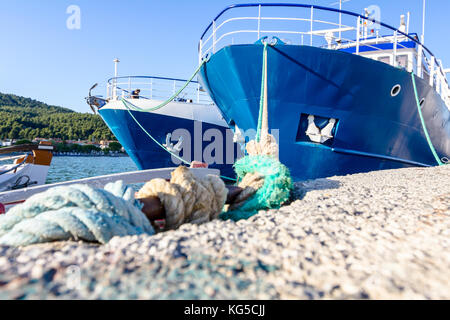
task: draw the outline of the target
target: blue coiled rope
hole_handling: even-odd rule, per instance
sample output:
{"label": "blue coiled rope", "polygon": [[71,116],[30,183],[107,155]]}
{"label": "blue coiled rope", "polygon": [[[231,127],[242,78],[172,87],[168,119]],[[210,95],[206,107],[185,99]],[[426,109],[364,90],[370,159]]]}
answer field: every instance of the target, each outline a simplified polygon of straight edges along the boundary
{"label": "blue coiled rope", "polygon": [[104,189],[98,189],[85,185],[75,185],[64,187],[56,187],[30,197],[25,203],[15,206],[5,215],[0,216],[0,245],[15,246],[20,246],[53,241],[80,240],[92,242],[107,243],[112,237],[144,234],[154,235],[154,230],[147,218],[141,211],[139,205],[134,199],[134,190],[124,185],[122,181],[106,185]]}

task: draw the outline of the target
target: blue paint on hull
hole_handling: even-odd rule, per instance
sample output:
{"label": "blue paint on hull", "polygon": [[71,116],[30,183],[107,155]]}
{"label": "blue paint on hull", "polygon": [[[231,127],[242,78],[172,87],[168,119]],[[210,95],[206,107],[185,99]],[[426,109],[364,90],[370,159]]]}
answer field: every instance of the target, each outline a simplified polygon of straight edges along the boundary
{"label": "blue paint on hull", "polygon": [[[159,146],[146,135],[129,114],[127,110],[102,108],[99,112],[103,119],[137,166],[141,170],[157,168],[171,167],[178,166],[181,162],[171,158],[170,154]],[[203,141],[203,137],[206,130],[213,129],[219,130],[224,138],[228,133],[228,138],[232,140],[232,133],[227,128],[203,122],[197,122],[197,127],[202,129],[198,132],[194,132],[195,128],[194,121],[192,120],[146,112],[131,111],[137,120],[156,140],[162,144],[166,143],[166,137],[168,133],[172,133],[177,129],[186,129],[192,139],[184,138],[183,148],[188,142],[189,146],[181,151],[180,156],[189,162],[193,160],[203,161],[203,152],[207,146],[211,144],[211,141]],[[222,163],[209,163],[209,167],[221,170],[221,174],[231,178],[235,176],[232,164],[226,164],[225,150],[221,150],[224,156]],[[194,139],[202,139],[200,151],[195,152]],[[236,145],[234,144],[230,147],[235,151]],[[226,149],[226,143],[222,147]],[[212,156],[216,155],[213,151]]]}
{"label": "blue paint on hull", "polygon": [[[279,129],[280,160],[289,167],[294,178],[299,180],[349,174],[368,171],[416,166],[433,166],[437,164],[427,143],[418,112],[410,73],[380,62],[343,52],[312,47],[279,44],[268,49],[268,91],[269,129]],[[257,128],[262,70],[263,45],[258,44],[231,45],[216,52],[201,69],[200,76],[202,83],[228,122],[233,121],[244,130]],[[439,95],[423,80],[416,77],[419,99],[425,98],[422,111],[432,141],[439,157],[448,157],[450,153],[450,113]],[[327,119],[332,118],[339,119],[334,132],[334,139],[325,145],[313,143],[301,137],[306,124],[300,120],[309,114]],[[391,97],[391,89],[398,84],[402,87],[400,93],[396,97]]]}

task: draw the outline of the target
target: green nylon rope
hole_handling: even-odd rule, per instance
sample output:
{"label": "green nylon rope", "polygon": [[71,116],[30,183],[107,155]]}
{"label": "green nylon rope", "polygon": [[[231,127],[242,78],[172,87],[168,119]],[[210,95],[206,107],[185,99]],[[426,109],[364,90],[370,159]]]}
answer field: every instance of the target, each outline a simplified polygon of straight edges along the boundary
{"label": "green nylon rope", "polygon": [[158,105],[154,107],[145,109],[141,108],[138,107],[133,105],[133,107],[136,110],[145,112],[149,112],[157,110],[162,108],[172,101],[185,89],[198,73],[203,65],[207,60],[208,59],[204,59],[200,64],[194,73],[186,82],[181,89],[180,89],[172,95],[169,99]]}
{"label": "green nylon rope", "polygon": [[[193,79],[197,75],[201,68],[209,59],[204,59],[200,64],[191,77],[187,81],[181,89],[180,89],[166,101],[155,107],[146,109],[138,107],[122,98],[121,100],[129,114],[136,123],[143,131],[147,136],[151,138],[154,142],[164,150],[185,164],[190,166],[190,163],[185,160],[177,155],[173,153],[156,140],[139,122],[133,115],[130,110],[145,112],[151,112],[159,109],[165,106],[176,98],[188,85]],[[224,176],[219,176],[223,179],[232,181],[236,181],[236,179]]]}
{"label": "green nylon rope", "polygon": [[128,102],[125,101],[127,100],[122,99],[122,103],[123,103],[130,116],[133,118],[136,123],[148,137],[150,137],[156,144],[169,153],[185,164],[190,165],[190,163],[185,160],[172,152],[165,147],[154,138],[139,122],[130,111],[130,107],[128,106]]}
{"label": "green nylon rope", "polygon": [[263,110],[264,100],[264,88],[266,79],[265,78],[266,63],[267,51],[267,42],[264,42],[263,58],[262,69],[261,91],[260,96],[260,103],[258,121],[257,128],[256,141],[259,142],[260,140],[261,131],[262,123]]}
{"label": "green nylon rope", "polygon": [[421,109],[420,103],[418,95],[414,73],[415,72],[411,72],[412,81],[413,85],[416,102],[422,126],[429,146],[435,159],[440,166],[444,164],[439,157],[433,145],[429,135]]}
{"label": "green nylon rope", "polygon": [[[183,163],[187,165],[191,164],[185,160],[169,150],[155,139],[139,122],[134,116],[132,113],[128,104],[130,103],[125,100],[126,99],[122,99],[122,103],[123,103],[127,111],[132,118],[145,134],[159,146],[164,150],[179,160]],[[237,180],[236,179],[224,176],[219,176],[223,179],[228,180],[235,182]]]}

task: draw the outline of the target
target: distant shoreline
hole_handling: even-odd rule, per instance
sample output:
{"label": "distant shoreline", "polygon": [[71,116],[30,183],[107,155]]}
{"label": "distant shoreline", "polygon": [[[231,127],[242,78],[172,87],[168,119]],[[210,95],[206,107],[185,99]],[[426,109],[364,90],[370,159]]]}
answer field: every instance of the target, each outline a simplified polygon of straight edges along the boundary
{"label": "distant shoreline", "polygon": [[[61,154],[57,152],[53,152],[53,157],[128,157],[130,156],[125,153],[113,154]],[[20,155],[24,153],[22,152],[13,152],[8,155],[14,156],[15,155]]]}
{"label": "distant shoreline", "polygon": [[122,154],[106,155],[101,155],[83,154],[57,154],[53,153],[53,156],[56,157],[130,157],[126,154]]}

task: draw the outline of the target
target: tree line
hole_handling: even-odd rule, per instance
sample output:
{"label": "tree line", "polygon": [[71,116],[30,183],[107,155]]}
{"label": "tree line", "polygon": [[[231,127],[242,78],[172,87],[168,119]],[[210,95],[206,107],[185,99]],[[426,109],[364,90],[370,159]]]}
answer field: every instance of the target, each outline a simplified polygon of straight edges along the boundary
{"label": "tree line", "polygon": [[103,149],[93,145],[80,145],[76,144],[58,143],[53,143],[55,152],[72,152],[89,154],[93,151],[98,152],[102,152],[106,154],[110,152],[120,152],[122,148],[122,146],[117,142],[111,142],[107,148]]}
{"label": "tree line", "polygon": [[[88,144],[86,145],[82,145],[75,143],[68,143],[65,141],[61,142],[57,142],[52,140],[50,140],[54,148],[54,152],[73,152],[78,153],[89,154],[93,152],[102,152],[106,154],[110,152],[121,152],[123,146],[118,142],[111,141],[107,147],[103,149],[95,145]],[[27,139],[23,139],[15,141],[14,145],[26,145],[33,144],[33,142]]]}
{"label": "tree line", "polygon": [[35,138],[58,138],[64,140],[88,140],[92,141],[107,140],[116,140],[114,136],[99,115],[95,115],[86,113],[78,113],[69,109],[50,105],[31,99],[9,94],[4,94],[0,93],[0,140],[9,139],[27,139],[32,140]]}

